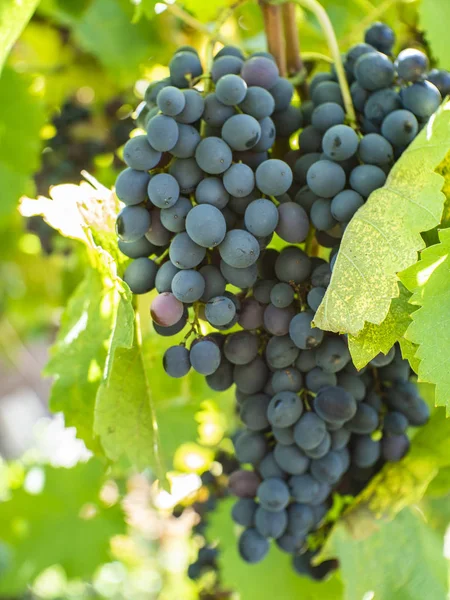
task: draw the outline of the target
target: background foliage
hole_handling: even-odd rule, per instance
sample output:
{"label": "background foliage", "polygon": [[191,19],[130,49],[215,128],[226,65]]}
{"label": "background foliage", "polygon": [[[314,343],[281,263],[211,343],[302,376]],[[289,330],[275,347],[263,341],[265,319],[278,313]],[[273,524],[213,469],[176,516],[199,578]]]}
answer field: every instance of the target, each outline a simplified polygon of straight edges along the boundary
{"label": "background foliage", "polygon": [[[50,397],[50,410],[64,413],[66,427],[73,427],[88,450],[79,451],[75,467],[61,466],[36,443],[26,454],[0,464],[0,597],[67,598],[197,598],[202,590],[183,575],[197,544],[189,535],[193,520],[173,520],[169,509],[200,485],[196,475],[212,465],[216,448],[229,448],[234,422],[231,392],[215,395],[195,373],[183,381],[166,379],[159,360],[169,342],[150,333],[148,298],[139,301],[136,323],[131,296],[119,277],[124,263],[116,248],[112,222],[116,204],[108,190],[121,166],[121,148],[133,129],[132,114],[150,79],[166,76],[168,59],[176,46],[190,42],[204,52],[207,34],[227,0],[189,0],[175,4],[118,0],[3,0],[0,7],[0,178],[3,187],[0,214],[0,355],[5,364],[17,368],[21,349],[37,340],[54,341],[45,375],[55,378]],[[450,195],[448,163],[450,109],[448,103],[392,171],[388,188],[376,192],[347,230],[320,319],[320,326],[349,333],[352,354],[359,367],[398,340],[422,382],[430,405],[450,406],[450,347],[446,327],[450,299],[448,218],[439,224],[443,205],[446,216]],[[221,541],[222,586],[243,598],[327,598],[400,600],[429,598],[444,600],[448,593],[448,550],[443,540],[450,518],[450,427],[442,408],[436,408],[428,425],[416,434],[409,457],[384,469],[358,499],[332,533],[322,554],[340,558],[342,570],[325,583],[312,583],[293,574],[285,556],[273,549],[269,566],[247,567],[237,556],[228,502],[221,503],[208,528],[209,538]],[[399,46],[423,46],[441,68],[450,68],[449,5],[445,0],[324,0],[343,51],[361,38],[364,27],[381,18],[395,28]],[[265,49],[262,18],[257,2],[240,3],[220,33],[248,50]],[[297,16],[302,51],[329,53],[315,20],[299,9]],[[365,283],[354,277],[346,253],[368,257],[353,268],[366,275]],[[104,185],[79,184],[84,169]],[[350,290],[352,303],[340,309]],[[385,241],[398,238],[398,248]]]}

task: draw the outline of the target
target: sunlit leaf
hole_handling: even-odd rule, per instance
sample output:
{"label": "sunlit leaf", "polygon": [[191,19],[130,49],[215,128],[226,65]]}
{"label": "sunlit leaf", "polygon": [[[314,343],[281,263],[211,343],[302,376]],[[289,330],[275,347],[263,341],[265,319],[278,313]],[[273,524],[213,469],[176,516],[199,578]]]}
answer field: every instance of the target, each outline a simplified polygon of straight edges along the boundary
{"label": "sunlit leaf", "polygon": [[450,21],[450,4],[445,0],[422,0],[419,6],[420,24],[426,39],[429,43],[432,54],[439,64],[441,68],[450,68],[450,49],[447,42],[448,32],[448,24]]}
{"label": "sunlit leaf", "polygon": [[14,43],[20,35],[23,29],[31,17],[40,0],[3,0],[0,4],[0,74],[6,58]]}
{"label": "sunlit leaf", "polygon": [[315,324],[325,330],[350,333],[355,336],[363,329],[365,322],[380,324],[386,319],[392,299],[398,296],[397,273],[417,262],[417,253],[425,245],[420,233],[434,227],[439,223],[445,197],[441,190],[445,181],[435,170],[448,153],[450,146],[450,103],[446,103],[434,116],[392,169],[384,187],[375,191],[349,224],[344,235],[329,287],[323,301],[316,314]]}

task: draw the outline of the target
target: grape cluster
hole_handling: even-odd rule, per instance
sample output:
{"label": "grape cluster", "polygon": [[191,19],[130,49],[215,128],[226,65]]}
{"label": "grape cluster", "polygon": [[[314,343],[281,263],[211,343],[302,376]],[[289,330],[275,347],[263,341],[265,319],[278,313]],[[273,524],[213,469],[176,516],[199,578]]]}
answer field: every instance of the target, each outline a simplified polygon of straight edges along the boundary
{"label": "grape cluster", "polygon": [[[424,425],[430,412],[409,379],[412,372],[397,347],[374,358],[368,367],[358,372],[351,361],[346,338],[310,326],[330,281],[342,234],[348,222],[373,191],[383,185],[392,166],[450,90],[450,74],[430,69],[425,54],[410,48],[393,57],[394,33],[385,24],[376,23],[366,31],[365,42],[350,48],[343,61],[358,119],[356,126],[347,125],[342,94],[334,71],[316,74],[310,83],[310,101],[295,105],[293,84],[281,77],[271,55],[257,52],[246,59],[239,49],[225,46],[215,57],[209,74],[205,74],[195,49],[181,48],[170,61],[170,78],[150,84],[139,120],[148,133],[132,138],[123,149],[128,168],[117,177],[116,194],[126,204],[117,219],[120,250],[133,260],[123,275],[133,293],[140,294],[156,288],[158,293],[150,307],[155,330],[162,336],[174,336],[190,325],[182,342],[169,348],[163,356],[164,369],[170,377],[183,377],[192,369],[203,375],[212,390],[223,391],[235,385],[238,411],[245,428],[235,439],[236,457],[252,470],[238,470],[229,485],[239,498],[233,510],[234,521],[245,528],[239,540],[239,553],[249,564],[261,561],[268,552],[270,538],[284,551],[294,555],[293,566],[299,573],[320,579],[336,566],[333,560],[314,568],[307,536],[322,524],[333,491],[358,492],[385,461],[399,461],[409,449],[407,427]],[[276,140],[298,133],[298,147],[280,159]],[[287,242],[280,251],[271,246],[272,238]],[[310,255],[319,252],[329,260]]]}

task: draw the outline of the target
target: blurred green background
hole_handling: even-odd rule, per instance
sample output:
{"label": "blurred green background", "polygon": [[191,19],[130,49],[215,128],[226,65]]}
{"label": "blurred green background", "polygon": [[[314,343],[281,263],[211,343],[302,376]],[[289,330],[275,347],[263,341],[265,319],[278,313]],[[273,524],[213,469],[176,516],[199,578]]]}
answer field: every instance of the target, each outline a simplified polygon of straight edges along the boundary
{"label": "blurred green background", "polygon": [[[151,336],[145,301],[142,305],[144,345],[152,371],[152,391],[157,409],[163,455],[172,485],[171,494],[155,485],[153,472],[134,470],[126,459],[112,464],[96,453],[95,442],[70,426],[77,422],[59,412],[66,387],[49,402],[51,380],[41,375],[68,301],[90,268],[85,245],[58,234],[39,217],[23,218],[17,210],[20,197],[48,197],[51,186],[80,182],[84,170],[110,188],[120,168],[122,147],[135,128],[133,116],[149,81],[167,76],[167,63],[177,46],[191,43],[203,54],[213,22],[228,5],[225,0],[190,0],[168,4],[146,0],[0,0],[0,530],[0,598],[88,598],[186,600],[193,598],[323,599],[343,597],[340,575],[319,587],[292,574],[278,554],[267,560],[263,569],[243,568],[232,549],[223,552],[223,581],[207,577],[194,584],[185,574],[188,566],[204,542],[201,531],[191,531],[199,518],[190,505],[215,498],[198,474],[210,468],[220,496],[222,469],[216,452],[230,452],[234,420],[231,393],[214,394],[194,375],[183,383],[166,381],[158,362],[166,343]],[[343,51],[362,38],[365,27],[375,20],[384,20],[396,30],[399,48],[411,45],[424,48],[441,67],[450,68],[447,34],[450,21],[448,0],[324,0]],[[413,560],[426,563],[433,583],[429,595],[371,595],[370,588],[362,596],[355,585],[350,600],[445,598],[447,567],[442,551],[443,535],[450,517],[448,473],[444,470],[427,499],[396,522],[396,528],[376,535],[395,536],[411,530],[425,547]],[[261,12],[257,2],[240,3],[220,33],[249,51],[266,49]],[[301,10],[297,13],[301,50],[329,54],[316,21]],[[210,535],[233,547],[227,500],[212,519]],[[367,549],[366,564],[382,569]],[[89,376],[79,394],[89,397]],[[325,67],[308,62],[311,72]],[[430,528],[416,517],[420,510]]]}

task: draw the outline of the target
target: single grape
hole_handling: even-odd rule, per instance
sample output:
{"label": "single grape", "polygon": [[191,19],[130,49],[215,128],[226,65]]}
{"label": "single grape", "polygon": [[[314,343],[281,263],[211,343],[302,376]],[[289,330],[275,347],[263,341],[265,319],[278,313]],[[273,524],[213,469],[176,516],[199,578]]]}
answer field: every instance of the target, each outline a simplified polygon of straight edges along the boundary
{"label": "single grape", "polygon": [[169,167],[169,173],[177,180],[182,194],[189,194],[193,192],[198,184],[200,183],[204,176],[202,171],[196,161],[194,157],[184,159],[182,158],[177,158],[172,161]]}
{"label": "single grape", "polygon": [[219,366],[221,361],[220,350],[215,343],[207,339],[201,339],[191,346],[190,351],[190,363],[194,370],[203,375],[210,375],[216,371]]}
{"label": "single grape", "polygon": [[236,229],[228,231],[219,247],[219,251],[222,258],[228,265],[238,268],[242,268],[247,267],[255,263],[259,257],[260,251],[258,243],[254,236],[243,230]]}
{"label": "single grape", "polygon": [[357,410],[353,418],[346,422],[345,427],[347,429],[353,433],[362,434],[369,434],[375,431],[378,426],[379,421],[377,412],[370,405],[360,402],[357,407]]}
{"label": "single grape", "polygon": [[235,74],[226,74],[217,81],[215,92],[218,100],[226,105],[231,106],[238,105],[245,100],[247,93],[247,85],[241,77]]}
{"label": "single grape", "polygon": [[127,205],[135,205],[146,201],[148,197],[147,194],[147,188],[150,177],[147,173],[129,168],[127,168],[121,172],[117,178],[115,185],[115,191],[118,198]]}
{"label": "single grape", "polygon": [[335,386],[337,383],[337,376],[333,373],[327,373],[323,371],[320,367],[316,367],[307,373],[305,381],[306,387],[310,392],[316,393],[320,391],[320,389],[326,386]]}
{"label": "single grape", "polygon": [[194,242],[186,232],[182,232],[177,234],[173,239],[170,246],[169,255],[171,260],[174,265],[181,269],[191,269],[199,265],[205,257],[206,252],[205,248],[200,246]]}
{"label": "single grape", "polygon": [[221,139],[217,137],[211,137],[205,138],[197,145],[195,156],[197,163],[202,170],[209,174],[218,174],[223,173],[230,167],[232,160],[232,153],[230,147]]}
{"label": "single grape", "polygon": [[153,245],[159,248],[163,247],[164,248],[168,245],[172,236],[170,231],[165,228],[161,221],[160,215],[161,211],[155,207],[151,212],[151,224],[149,229],[145,236]]}
{"label": "single grape", "polygon": [[358,148],[359,140],[357,135],[353,129],[346,125],[340,124],[334,126],[327,130],[323,138],[322,143],[323,150],[329,159],[340,161],[346,160],[355,154]]}
{"label": "single grape", "polygon": [[183,88],[187,88],[192,80],[202,75],[203,71],[199,57],[194,53],[187,51],[182,51],[176,53],[172,58],[169,64],[170,76],[173,85]]}
{"label": "single grape", "polygon": [[331,198],[340,192],[344,188],[346,180],[345,172],[341,166],[328,160],[319,160],[312,165],[308,170],[307,175],[307,182],[312,191],[319,196],[325,198]]}
{"label": "single grape", "polygon": [[387,461],[392,462],[397,462],[405,456],[409,450],[410,446],[410,440],[406,434],[394,435],[384,435],[381,442],[381,450],[383,458]]}
{"label": "single grape", "polygon": [[257,186],[264,194],[278,196],[287,192],[293,181],[293,177],[291,169],[285,162],[278,159],[270,159],[259,165],[256,171],[256,182]]}
{"label": "single grape", "polygon": [[370,121],[376,125],[380,125],[385,117],[394,110],[399,110],[402,106],[400,97],[397,91],[391,88],[384,88],[371,93],[363,108],[365,117]]}
{"label": "single grape", "polygon": [[350,89],[352,100],[354,106],[357,111],[363,113],[364,111],[365,105],[370,95],[370,92],[361,87],[357,81],[355,81],[351,84]]}
{"label": "single grape", "polygon": [[251,498],[239,498],[232,507],[231,516],[234,522],[242,526],[246,527],[250,527],[254,525],[256,511],[259,505]]}
{"label": "single grape", "polygon": [[147,209],[141,206],[126,206],[118,213],[116,224],[116,233],[121,240],[125,242],[134,242],[141,238],[149,230],[151,223],[151,217]]}
{"label": "single grape", "polygon": [[395,34],[391,28],[382,22],[374,22],[365,32],[364,41],[378,50],[389,55],[395,42]]}
{"label": "single grape", "polygon": [[196,148],[201,140],[200,135],[197,129],[191,125],[183,124],[178,124],[179,134],[178,140],[177,142],[170,152],[174,157],[181,158],[189,158],[194,156]]}
{"label": "single grape", "polygon": [[274,85],[270,88],[270,92],[274,99],[275,103],[274,111],[282,111],[287,110],[290,105],[293,96],[294,90],[294,86],[287,78],[279,77]]}
{"label": "single grape", "polygon": [[358,165],[350,174],[349,182],[352,188],[362,196],[366,198],[369,197],[372,192],[383,186],[386,180],[386,175],[382,169],[375,165],[368,164],[364,165]]}
{"label": "single grape", "polygon": [[190,210],[186,218],[186,230],[189,236],[195,243],[204,248],[210,248],[219,245],[224,239],[226,232],[226,222],[220,210],[213,206],[208,204],[203,204],[196,206]]}
{"label": "single grape", "polygon": [[300,243],[306,240],[309,229],[309,219],[305,210],[298,204],[294,202],[286,202],[278,206],[278,223],[275,230],[280,238],[290,243]]}
{"label": "single grape", "polygon": [[279,369],[284,368],[294,363],[299,353],[298,349],[287,334],[283,336],[275,336],[270,339],[266,347],[266,358],[267,362],[272,369]]}
{"label": "single grape", "polygon": [[234,442],[236,455],[237,459],[242,463],[253,463],[251,464],[259,463],[265,456],[268,450],[267,441],[263,433],[257,432],[243,431]]}
{"label": "single grape", "polygon": [[157,81],[151,82],[147,87],[145,91],[144,98],[145,102],[150,106],[154,106],[156,103],[156,99],[158,94],[160,90],[167,86],[171,85],[170,77]]}
{"label": "single grape", "polygon": [[289,137],[303,126],[303,116],[300,107],[290,105],[287,109],[272,113],[272,119],[276,128],[277,136],[282,137]]}
{"label": "single grape", "polygon": [[445,70],[433,69],[427,74],[426,79],[436,86],[441,94],[442,98],[444,98],[450,94],[450,73]]}
{"label": "single grape", "polygon": [[307,533],[312,528],[314,521],[314,516],[311,507],[306,505],[295,502],[288,507],[288,533],[295,535],[299,533]]}
{"label": "single grape", "polygon": [[222,358],[221,362],[219,366],[215,372],[210,375],[206,376],[206,382],[209,387],[215,391],[221,392],[226,390],[230,388],[234,383],[233,374],[233,365],[226,360]]}
{"label": "single grape", "polygon": [[328,422],[333,424],[348,421],[356,414],[357,404],[354,398],[345,390],[337,386],[327,386],[320,390],[314,400],[314,409],[321,418]]}
{"label": "single grape", "polygon": [[296,346],[301,349],[305,350],[317,347],[321,344],[324,336],[324,332],[316,327],[312,327],[311,324],[314,317],[313,313],[309,312],[303,312],[295,315],[290,322],[289,327],[289,335]]}
{"label": "single grape", "polygon": [[310,504],[320,492],[320,484],[310,474],[304,474],[302,475],[297,475],[290,478],[289,483],[292,496],[296,502],[304,504]]}
{"label": "single grape", "polygon": [[289,306],[284,308],[279,308],[269,303],[264,312],[264,328],[270,333],[275,336],[283,336],[287,334],[289,330],[289,325],[292,319],[295,314],[295,310],[293,306]]}
{"label": "single grape", "polygon": [[[265,117],[259,121],[259,123],[261,130],[261,135],[259,141],[253,146],[252,151],[253,157],[258,156],[264,155],[265,151],[269,150],[272,146],[275,140],[276,131],[275,126],[273,120],[269,117]],[[262,163],[268,158],[265,154],[264,158],[255,164],[248,164],[253,168],[251,169],[255,169]]]}
{"label": "single grape", "polygon": [[[367,43],[358,43],[350,48],[347,53],[345,62],[348,69],[353,72],[355,64],[359,57],[365,54],[372,52],[376,52],[376,48],[374,46]],[[359,109],[355,105],[355,108]]]}
{"label": "single grape", "polygon": [[390,411],[385,414],[383,422],[383,430],[387,433],[397,435],[404,434],[409,424],[408,420],[406,416],[400,412],[396,411]]}
{"label": "single grape", "polygon": [[146,237],[144,236],[132,242],[125,242],[119,239],[118,240],[118,246],[121,252],[127,257],[136,259],[142,257],[148,257],[155,253],[156,247],[148,241]]}
{"label": "single grape", "polygon": [[254,360],[258,353],[258,337],[250,332],[244,331],[238,331],[238,332],[228,335],[225,342],[223,351],[226,358],[232,363],[236,365],[244,365],[249,363]]}
{"label": "single grape", "polygon": [[171,117],[158,114],[149,121],[147,128],[147,137],[150,144],[154,149],[160,152],[170,151],[177,143],[179,135],[178,123]]}
{"label": "single grape", "polygon": [[238,47],[230,45],[226,45],[214,56],[214,60],[216,60],[221,57],[224,56],[234,56],[239,58],[244,61],[245,57],[242,51]]}
{"label": "single grape", "polygon": [[370,365],[378,368],[386,366],[390,364],[394,360],[395,354],[395,347],[393,347],[385,354],[381,352],[370,361]]}
{"label": "single grape", "polygon": [[331,211],[331,203],[328,199],[322,198],[318,198],[314,203],[311,208],[310,215],[311,222],[318,231],[326,231],[332,229],[336,224],[336,222]]}
{"label": "single grape", "polygon": [[339,84],[334,81],[323,81],[318,84],[314,88],[311,92],[311,98],[313,103],[316,107],[324,103],[333,102],[338,104],[344,107],[344,104]]}
{"label": "single grape", "polygon": [[303,412],[303,405],[301,400],[298,395],[293,392],[285,391],[281,391],[273,396],[267,410],[267,416],[271,425],[282,428],[291,426],[298,420]]}
{"label": "single grape", "polygon": [[311,461],[311,473],[317,481],[329,484],[334,484],[338,481],[342,474],[342,463],[336,452],[331,451],[321,458]]}
{"label": "single grape", "polygon": [[180,321],[184,312],[183,304],[171,293],[167,292],[160,294],[153,299],[150,309],[152,320],[158,325],[165,327],[171,327]]}
{"label": "single grape", "polygon": [[414,82],[422,79],[429,67],[429,61],[426,55],[422,52],[413,48],[409,48],[401,51],[398,55],[395,64],[397,71],[399,77],[405,81],[410,82]]}
{"label": "single grape", "polygon": [[278,68],[275,62],[265,57],[259,57],[261,56],[248,59],[244,64],[241,71],[241,75],[248,86],[259,86],[268,90],[269,90],[277,83],[279,76]]}
{"label": "single grape", "polygon": [[180,270],[169,260],[160,266],[156,275],[155,282],[155,286],[158,293],[169,292],[172,290],[172,281],[174,277]]}
{"label": "single grape", "polygon": [[352,461],[357,467],[364,468],[373,466],[379,459],[381,451],[380,442],[374,440],[368,435],[359,435],[354,437],[352,452]]}
{"label": "single grape", "polygon": [[183,109],[175,118],[178,123],[187,124],[192,124],[198,121],[202,116],[205,105],[205,101],[202,95],[196,89],[186,89],[182,90],[185,100],[185,104]]}
{"label": "single grape", "polygon": [[206,96],[205,100],[204,111],[202,117],[203,119],[208,125],[216,127],[222,127],[226,120],[236,113],[234,107],[224,105],[224,104],[219,101],[215,93],[211,93]]}
{"label": "single grape", "polygon": [[163,366],[166,373],[173,378],[180,378],[185,376],[189,372],[190,368],[189,353],[185,346],[179,345],[177,346],[173,346],[167,349],[163,356]]}
{"label": "single grape", "polygon": [[143,135],[138,135],[128,140],[124,147],[123,154],[123,158],[128,167],[141,171],[147,171],[157,166],[161,159],[162,154],[151,147],[148,141],[147,136]]}
{"label": "single grape", "polygon": [[264,387],[267,381],[269,375],[268,368],[264,360],[259,355],[252,361],[245,365],[236,365],[234,371],[234,378],[237,388],[243,392],[249,394],[253,394],[261,391]]}
{"label": "single grape", "polygon": [[214,83],[216,83],[224,76],[231,74],[240,75],[244,61],[240,57],[236,56],[229,55],[225,55],[215,59],[212,66],[211,71],[211,77]]}
{"label": "single grape", "polygon": [[439,91],[435,85],[428,81],[421,81],[401,89],[400,96],[404,108],[412,112],[418,119],[428,119],[437,109],[441,103],[442,99]]}
{"label": "single grape", "polygon": [[271,397],[261,393],[250,396],[244,400],[240,407],[240,418],[250,431],[260,431],[264,430],[269,426],[269,422],[267,418],[267,408]]}
{"label": "single grape", "polygon": [[133,294],[143,294],[153,289],[157,272],[157,266],[153,261],[145,257],[140,257],[129,264],[124,273],[123,279],[128,285]]}
{"label": "single grape", "polygon": [[274,456],[277,463],[285,472],[293,475],[297,475],[305,473],[309,467],[310,461],[299,448],[295,444],[289,445],[284,445],[277,443],[274,449]]}
{"label": "single grape", "polygon": [[179,271],[173,278],[172,283],[172,292],[178,300],[184,303],[193,303],[200,299],[205,289],[205,282],[201,274],[194,270],[187,269]]}
{"label": "single grape", "polygon": [[290,285],[286,283],[282,282],[275,285],[272,289],[270,295],[270,300],[273,305],[279,308],[284,308],[292,304],[294,297],[294,291]]}
{"label": "single grape", "polygon": [[162,113],[168,116],[176,116],[184,109],[186,101],[182,91],[173,86],[166,86],[159,91],[156,100],[158,107]]}
{"label": "single grape", "polygon": [[306,450],[308,451],[318,446],[324,439],[326,432],[326,424],[319,416],[312,412],[306,412],[298,421],[294,428],[294,441],[302,450]]}
{"label": "single grape", "polygon": [[223,125],[221,133],[223,140],[234,150],[247,150],[256,145],[261,136],[261,128],[257,120],[252,116],[245,114],[238,114],[230,117]]}
{"label": "single grape", "polygon": [[269,550],[269,541],[259,533],[256,529],[248,528],[241,535],[239,539],[238,546],[239,554],[244,561],[251,564],[257,563],[264,559]]}
{"label": "single grape", "polygon": [[231,166],[223,175],[223,184],[227,192],[234,197],[242,198],[249,195],[253,191],[255,184],[255,177],[251,168],[244,164],[239,163]]}
{"label": "single grape", "polygon": [[273,452],[268,452],[264,458],[263,458],[258,467],[258,471],[263,479],[266,479],[274,477],[277,478],[285,479],[286,475],[282,469],[277,464],[274,457]]}
{"label": "single grape", "polygon": [[171,174],[161,173],[153,176],[150,180],[148,186],[148,194],[152,204],[160,208],[169,208],[177,202],[180,194],[180,188],[178,182]]}
{"label": "single grape", "polygon": [[394,153],[392,146],[384,137],[378,134],[373,133],[364,136],[361,140],[359,146],[359,158],[365,163],[381,166],[387,165],[393,161]]}
{"label": "single grape", "polygon": [[257,531],[266,538],[270,538],[277,539],[283,534],[287,526],[287,514],[285,510],[276,512],[268,511],[264,508],[260,506],[257,510],[255,516],[255,524]]}
{"label": "single grape", "polygon": [[245,225],[248,231],[257,237],[261,237],[269,235],[275,230],[278,222],[278,211],[275,205],[270,200],[264,199],[258,199],[251,202],[247,207],[245,211]]}
{"label": "single grape", "polygon": [[365,398],[366,394],[366,387],[363,379],[359,376],[352,373],[345,372],[344,370],[341,370],[338,375],[338,385],[344,389],[353,396],[356,401],[359,402]]}
{"label": "single grape", "polygon": [[[241,498],[254,498],[256,495],[258,487],[261,482],[261,479],[255,471],[240,469],[231,473],[228,483],[228,488],[232,494]],[[238,444],[239,437],[242,437],[242,446],[241,450],[251,450],[248,446],[253,440],[258,447],[261,440],[258,436],[253,437],[251,432],[246,431],[240,433],[234,441],[236,447]]]}
{"label": "single grape", "polygon": [[162,225],[169,231],[175,233],[179,233],[185,230],[185,223],[187,215],[192,208],[191,202],[187,197],[180,196],[178,200],[170,208],[162,209],[159,214]]}
{"label": "single grape", "polygon": [[209,177],[201,180],[195,191],[195,199],[198,204],[210,204],[219,209],[224,208],[228,203],[230,197],[220,178],[216,177]]}
{"label": "single grape", "polygon": [[229,265],[221,259],[220,266],[220,271],[228,283],[242,289],[251,288],[255,283],[258,277],[257,266],[258,265],[254,264],[244,268],[236,268]]}
{"label": "single grape", "polygon": [[315,312],[319,307],[322,301],[326,291],[324,287],[315,287],[310,290],[307,295],[307,301],[309,308]]}
{"label": "single grape", "polygon": [[310,153],[319,152],[322,148],[322,144],[323,136],[321,132],[313,126],[309,125],[304,128],[301,132],[298,140],[300,149],[302,153]]}
{"label": "single grape", "polygon": [[312,113],[311,122],[315,129],[323,134],[332,127],[344,123],[345,117],[345,113],[341,105],[333,102],[326,102],[316,107]]}
{"label": "single grape", "polygon": [[297,283],[302,283],[309,276],[311,269],[311,262],[308,256],[299,248],[292,246],[284,248],[276,259],[275,264],[275,269],[276,275],[280,281]]}
{"label": "single grape", "polygon": [[358,58],[355,64],[354,71],[357,82],[365,89],[371,91],[388,87],[392,84],[395,74],[394,66],[387,56],[378,52],[364,54]]}
{"label": "single grape", "polygon": [[248,89],[245,98],[240,102],[239,107],[243,112],[253,117],[259,121],[260,120],[271,115],[274,111],[275,107],[275,101],[271,93],[262,87],[254,86],[249,88]]}
{"label": "single grape", "polygon": [[299,392],[302,388],[303,382],[303,378],[301,373],[293,367],[288,367],[274,372],[271,381],[273,389],[276,394],[283,391]]}
{"label": "single grape", "polygon": [[263,324],[263,320],[264,308],[258,301],[253,298],[247,298],[242,302],[242,306],[239,317],[238,322],[241,327],[246,330],[252,330],[260,328]]}
{"label": "single grape", "polygon": [[408,110],[396,110],[389,114],[383,121],[381,128],[381,132],[384,137],[396,147],[402,147],[406,146],[416,137],[419,128],[417,119],[413,113]]}

